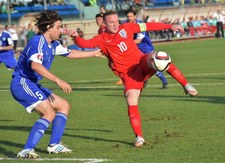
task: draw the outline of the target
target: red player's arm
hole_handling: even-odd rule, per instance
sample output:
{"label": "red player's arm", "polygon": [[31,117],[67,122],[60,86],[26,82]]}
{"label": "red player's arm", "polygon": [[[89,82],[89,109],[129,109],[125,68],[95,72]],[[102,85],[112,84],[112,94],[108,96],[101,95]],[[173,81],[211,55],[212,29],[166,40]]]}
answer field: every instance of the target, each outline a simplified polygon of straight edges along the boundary
{"label": "red player's arm", "polygon": [[95,46],[93,39],[86,40],[78,36],[79,37],[74,37],[74,40],[77,45],[82,48],[96,48],[96,44]]}

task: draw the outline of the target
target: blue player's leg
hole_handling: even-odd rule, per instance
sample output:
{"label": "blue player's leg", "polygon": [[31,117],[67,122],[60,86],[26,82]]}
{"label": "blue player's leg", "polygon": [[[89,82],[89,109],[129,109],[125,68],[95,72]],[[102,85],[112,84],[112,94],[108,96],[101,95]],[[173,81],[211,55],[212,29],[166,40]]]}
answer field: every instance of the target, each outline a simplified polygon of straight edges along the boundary
{"label": "blue player's leg", "polygon": [[168,88],[168,84],[167,80],[162,72],[158,71],[157,70],[155,74],[159,79],[160,77],[161,82],[162,80],[163,87],[161,88]]}
{"label": "blue player's leg", "polygon": [[10,51],[4,54],[5,55],[1,57],[0,61],[2,61],[8,69],[9,70],[11,70],[15,68],[17,63],[17,61],[14,55],[13,50]]}
{"label": "blue player's leg", "polygon": [[[34,148],[36,147],[40,140],[43,136],[49,125],[53,120],[58,119],[55,117],[57,117],[55,112],[57,111],[62,113],[68,115],[69,111],[69,107],[67,107],[61,98],[57,98],[59,97],[51,93],[51,91],[45,88],[44,88],[40,85],[34,83],[28,79],[15,76],[17,77],[14,77],[11,83],[11,87],[10,88],[13,96],[20,104],[24,106],[29,113],[33,112],[33,111],[37,112],[40,116],[40,117],[34,124],[31,130],[28,138],[23,150],[18,153],[17,157],[22,158],[38,158],[39,156],[34,152]],[[65,123],[60,122],[60,126],[64,129],[56,133],[59,134],[62,132],[63,133],[65,127]],[[52,97],[51,100],[46,97]],[[59,107],[54,108],[57,104],[58,106]],[[63,134],[61,134],[60,138],[61,140],[62,135]],[[60,149],[62,149],[62,146],[60,145]],[[64,148],[64,152],[66,148]],[[59,151],[60,152],[63,150]]]}
{"label": "blue player's leg", "polygon": [[55,116],[55,112],[53,108],[51,106],[48,100],[46,98],[46,100],[37,105],[34,109],[34,111],[41,115],[41,116],[34,124],[31,130],[27,141],[24,147],[24,149],[34,149],[37,145],[52,121],[54,121],[53,120]]}
{"label": "blue player's leg", "polygon": [[13,58],[6,59],[4,63],[5,65],[8,69],[9,70],[11,70],[15,68],[17,63],[16,58],[13,57]]}
{"label": "blue player's leg", "polygon": [[72,152],[72,149],[67,148],[65,145],[61,144],[61,140],[65,129],[70,107],[69,103],[64,99],[54,94],[52,94],[50,98],[54,100],[50,100],[51,105],[56,111],[56,115],[52,123],[52,132],[50,142],[48,147],[47,150],[50,153],[68,153]]}
{"label": "blue player's leg", "polygon": [[55,116],[55,112],[46,96],[46,95],[38,85],[30,80],[26,78],[15,76],[12,81],[10,87],[11,92],[13,97],[26,109],[28,113],[35,111],[40,115],[40,117],[34,124],[31,130],[28,138],[23,150],[18,153],[17,157],[22,158],[39,158],[39,156],[34,152],[34,148],[36,147],[40,140],[43,136],[49,125],[51,123]]}

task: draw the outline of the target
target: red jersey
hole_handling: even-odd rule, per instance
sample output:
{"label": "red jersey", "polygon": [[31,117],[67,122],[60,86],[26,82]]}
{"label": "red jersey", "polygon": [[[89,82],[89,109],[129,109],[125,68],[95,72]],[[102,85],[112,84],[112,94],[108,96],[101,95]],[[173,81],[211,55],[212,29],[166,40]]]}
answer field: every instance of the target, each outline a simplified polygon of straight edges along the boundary
{"label": "red jersey", "polygon": [[101,26],[98,30],[98,34],[102,34],[101,33],[106,31],[106,26]]}
{"label": "red jersey", "polygon": [[77,37],[76,36],[75,41],[78,46],[82,48],[94,48],[99,47],[109,60],[110,66],[112,70],[117,72],[118,74],[127,73],[130,69],[131,71],[132,67],[139,63],[142,55],[144,55],[138,48],[134,41],[133,42],[133,37],[134,33],[138,33],[147,29],[148,30],[159,30],[171,28],[171,25],[167,24],[159,23],[154,23],[150,22],[152,23],[140,24],[128,23],[120,25],[119,24],[119,29],[117,33],[113,34],[106,32],[104,32],[99,35],[95,36],[91,39],[87,40],[81,39],[83,38]]}

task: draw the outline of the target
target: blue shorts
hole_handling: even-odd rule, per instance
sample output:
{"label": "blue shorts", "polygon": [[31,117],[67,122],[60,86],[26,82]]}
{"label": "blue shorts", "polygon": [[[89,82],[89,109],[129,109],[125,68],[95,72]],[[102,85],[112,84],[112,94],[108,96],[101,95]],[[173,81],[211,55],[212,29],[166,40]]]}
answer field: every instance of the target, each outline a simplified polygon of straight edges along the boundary
{"label": "blue shorts", "polygon": [[13,96],[16,101],[17,101],[26,108],[27,112],[31,113],[35,107],[43,101],[47,99],[52,93],[53,92],[48,89],[43,87],[39,84],[35,83],[32,81],[30,79],[19,76],[14,76],[11,82],[10,88],[12,96]]}
{"label": "blue shorts", "polygon": [[15,58],[13,53],[11,52],[7,52],[3,53],[0,53],[0,63],[4,63],[7,68],[15,68],[15,67],[17,63],[17,62]]}

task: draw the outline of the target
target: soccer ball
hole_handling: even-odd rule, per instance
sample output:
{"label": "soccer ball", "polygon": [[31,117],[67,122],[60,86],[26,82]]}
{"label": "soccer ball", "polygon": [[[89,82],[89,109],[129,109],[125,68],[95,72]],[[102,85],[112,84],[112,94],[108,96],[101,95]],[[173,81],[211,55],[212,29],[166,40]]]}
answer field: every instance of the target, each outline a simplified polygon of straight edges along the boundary
{"label": "soccer ball", "polygon": [[152,56],[151,65],[156,71],[162,71],[167,70],[168,67],[171,62],[171,58],[170,57],[166,52],[160,51],[159,52],[155,52]]}

